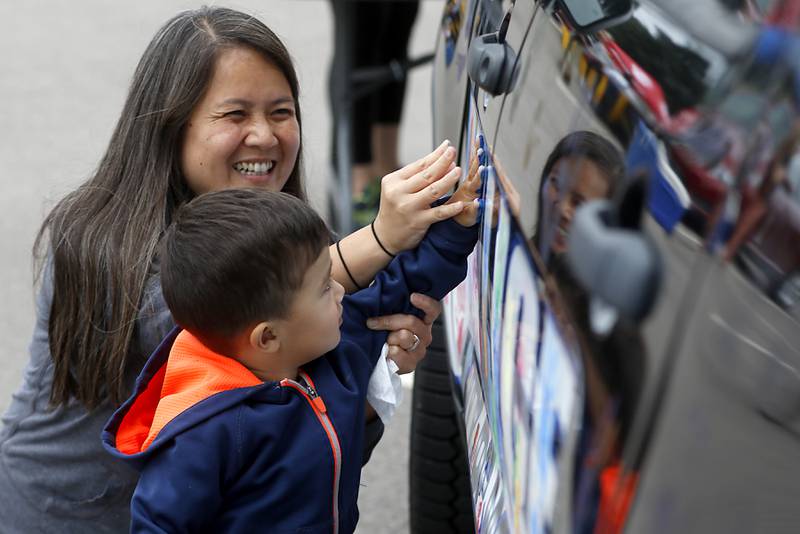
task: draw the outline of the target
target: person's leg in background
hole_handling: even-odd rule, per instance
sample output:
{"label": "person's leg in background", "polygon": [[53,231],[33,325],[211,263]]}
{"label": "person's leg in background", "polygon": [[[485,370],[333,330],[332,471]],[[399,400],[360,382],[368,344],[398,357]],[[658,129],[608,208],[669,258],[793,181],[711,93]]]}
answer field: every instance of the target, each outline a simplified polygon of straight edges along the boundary
{"label": "person's leg in background", "polygon": [[[377,181],[378,172],[373,165],[372,136],[371,132],[380,93],[373,91],[354,101],[352,109],[352,156],[351,189],[353,201],[353,222],[356,227],[364,226],[373,220],[379,203],[380,187]],[[382,66],[380,48],[383,44],[382,35],[386,25],[387,2],[353,1],[353,25],[352,30],[354,38],[353,59],[352,65],[354,71],[365,68]]]}
{"label": "person's leg in background", "polygon": [[[380,178],[401,167],[398,154],[399,125],[402,114],[406,84],[404,72],[402,80],[386,84],[356,102],[353,109],[353,168],[352,172],[353,218],[355,226],[365,226],[374,219],[380,199]],[[395,61],[398,66],[408,59],[408,44],[418,9],[418,0],[400,0],[396,1],[357,2],[356,17],[356,44],[354,68],[386,66]]]}
{"label": "person's leg in background", "polygon": [[[382,87],[375,102],[374,120],[371,132],[373,170],[377,176],[382,176],[401,166],[398,156],[399,126],[402,115],[406,85],[406,78],[401,81]],[[393,60],[400,62],[408,60],[408,43],[418,10],[418,1],[386,2],[387,10],[382,36],[383,41],[379,51],[382,55],[379,60],[382,64],[388,64]]]}
{"label": "person's leg in background", "polygon": [[[351,109],[351,171],[350,175],[353,223],[356,228],[369,224],[375,218],[380,198],[380,178],[400,167],[398,152],[399,125],[402,114],[405,89],[405,72],[401,80],[383,85],[371,92],[353,101]],[[388,66],[393,60],[400,66],[408,57],[408,43],[418,9],[418,0],[330,0],[336,18],[347,16],[352,42],[349,61],[351,70]],[[342,67],[342,52],[337,48],[329,77],[331,104],[334,116],[338,106],[342,106],[334,86],[334,72]],[[336,129],[334,126],[332,148],[332,161],[336,166]],[[334,31],[343,31],[337,26]]]}

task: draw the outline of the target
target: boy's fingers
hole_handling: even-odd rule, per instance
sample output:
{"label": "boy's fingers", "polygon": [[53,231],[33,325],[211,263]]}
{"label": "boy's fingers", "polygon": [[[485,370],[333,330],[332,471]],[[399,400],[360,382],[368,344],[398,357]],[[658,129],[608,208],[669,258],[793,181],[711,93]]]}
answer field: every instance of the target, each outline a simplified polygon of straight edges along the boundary
{"label": "boy's fingers", "polygon": [[481,206],[479,199],[476,199],[467,203],[462,212],[455,217],[455,221],[464,226],[472,226],[477,222],[480,216]]}
{"label": "boy's fingers", "polygon": [[473,223],[476,222],[480,215],[480,210],[482,209],[482,205],[477,198],[470,202],[469,205],[464,209],[469,212],[469,216],[473,218],[472,221]]}
{"label": "boy's fingers", "polygon": [[477,156],[473,154],[473,155],[470,159],[470,166],[468,174],[468,177],[472,177],[473,175],[477,174],[479,165],[479,160]]}

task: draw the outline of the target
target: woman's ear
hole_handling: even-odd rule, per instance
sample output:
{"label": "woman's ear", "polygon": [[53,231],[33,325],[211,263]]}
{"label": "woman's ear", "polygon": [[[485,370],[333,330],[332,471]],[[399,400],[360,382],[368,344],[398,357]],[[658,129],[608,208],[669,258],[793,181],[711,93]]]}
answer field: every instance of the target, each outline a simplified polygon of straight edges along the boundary
{"label": "woman's ear", "polygon": [[276,352],[280,347],[280,343],[275,333],[274,325],[268,322],[261,322],[252,329],[250,336],[250,345],[256,350],[264,352]]}

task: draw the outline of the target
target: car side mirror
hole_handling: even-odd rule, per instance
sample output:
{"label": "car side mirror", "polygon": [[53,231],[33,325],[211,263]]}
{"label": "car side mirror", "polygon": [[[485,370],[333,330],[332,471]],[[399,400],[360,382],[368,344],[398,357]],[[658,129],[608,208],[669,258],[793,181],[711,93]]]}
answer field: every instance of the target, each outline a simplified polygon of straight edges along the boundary
{"label": "car side mirror", "polygon": [[567,259],[572,272],[580,283],[591,295],[623,316],[636,321],[646,317],[655,302],[660,284],[662,269],[660,253],[654,243],[639,228],[632,228],[628,225],[620,225],[616,213],[618,209],[609,200],[594,200],[581,205],[574,214],[567,241]]}
{"label": "car side mirror", "polygon": [[583,31],[595,31],[607,27],[620,21],[627,17],[632,9],[632,0],[556,0],[559,6],[571,24],[577,29]]}
{"label": "car side mirror", "polygon": [[516,62],[516,52],[503,40],[504,30],[478,36],[471,41],[468,53],[468,74],[471,80],[481,88],[493,96],[497,96],[508,93],[513,90],[517,75]]}

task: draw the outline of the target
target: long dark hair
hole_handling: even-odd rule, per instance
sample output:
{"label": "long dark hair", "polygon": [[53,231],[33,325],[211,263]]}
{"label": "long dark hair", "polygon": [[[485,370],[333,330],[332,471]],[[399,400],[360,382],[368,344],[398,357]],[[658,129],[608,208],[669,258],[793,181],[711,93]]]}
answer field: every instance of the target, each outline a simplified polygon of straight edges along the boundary
{"label": "long dark hair", "polygon": [[[129,392],[126,377],[133,358],[141,358],[131,350],[134,329],[145,284],[162,235],[176,209],[193,196],[180,170],[180,153],[184,128],[192,111],[201,98],[211,79],[216,58],[222,50],[244,45],[256,50],[282,71],[287,80],[295,100],[297,120],[300,124],[297,77],[290,56],[279,38],[258,19],[237,11],[215,7],[206,7],[181,13],[167,22],[154,36],[136,68],[125,105],[102,160],[93,176],[57,204],[44,221],[34,245],[34,257],[41,273],[44,257],[51,256],[53,295],[49,319],[49,344],[54,366],[54,377],[50,400],[53,405],[66,404],[73,396],[89,410],[108,399],[119,404]],[[283,191],[306,201],[302,178],[301,151]]]}

